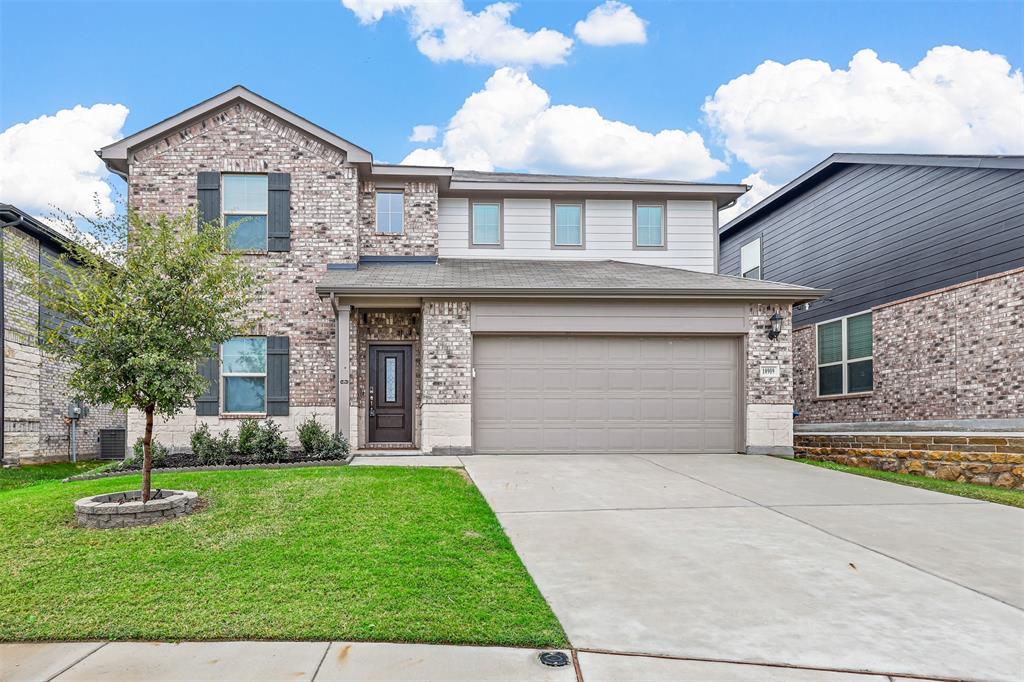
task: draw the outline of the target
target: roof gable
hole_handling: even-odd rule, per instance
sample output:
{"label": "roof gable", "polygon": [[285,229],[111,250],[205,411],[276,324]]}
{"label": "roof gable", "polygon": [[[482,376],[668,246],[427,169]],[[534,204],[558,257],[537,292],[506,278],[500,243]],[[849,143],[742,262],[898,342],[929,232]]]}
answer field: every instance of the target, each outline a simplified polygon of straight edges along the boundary
{"label": "roof gable", "polygon": [[224,92],[193,106],[158,123],[100,149],[97,153],[111,171],[123,176],[127,173],[129,155],[133,149],[140,147],[227,108],[239,101],[243,101],[274,116],[330,146],[338,149],[345,153],[348,163],[372,163],[372,153],[303,118],[238,84]]}

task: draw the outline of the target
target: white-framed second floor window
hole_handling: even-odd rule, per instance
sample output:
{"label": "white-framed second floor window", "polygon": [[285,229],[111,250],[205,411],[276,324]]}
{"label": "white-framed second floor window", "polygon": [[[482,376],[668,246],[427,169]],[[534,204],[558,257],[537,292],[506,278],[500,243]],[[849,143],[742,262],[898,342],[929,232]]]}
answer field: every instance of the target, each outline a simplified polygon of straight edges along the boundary
{"label": "white-framed second floor window", "polygon": [[221,345],[221,379],[223,412],[237,414],[265,414],[267,410],[267,337],[235,337]]}
{"label": "white-framed second floor window", "polygon": [[376,232],[383,234],[402,234],[404,227],[404,194],[400,191],[382,191],[376,191]]}
{"label": "white-framed second floor window", "polygon": [[552,240],[552,245],[557,248],[574,247],[579,248],[584,246],[584,203],[580,202],[553,202],[552,209],[552,223],[553,227]]}
{"label": "white-framed second floor window", "polygon": [[761,238],[759,237],[741,246],[740,250],[741,270],[741,277],[762,280],[762,269],[761,265],[762,251],[762,245]]}
{"label": "white-framed second floor window", "polygon": [[266,251],[268,247],[268,179],[266,174],[222,174],[222,225],[234,228],[228,239],[229,249],[243,251]]}
{"label": "white-framed second floor window", "polygon": [[662,249],[666,247],[666,236],[665,211],[666,207],[664,203],[656,203],[636,202],[634,209],[634,248]]}
{"label": "white-framed second floor window", "polygon": [[470,207],[470,246],[483,246],[500,247],[502,242],[502,203],[498,201],[473,201]]}
{"label": "white-framed second floor window", "polygon": [[869,392],[873,390],[873,368],[872,313],[868,312],[816,324],[817,392],[819,397],[836,396]]}

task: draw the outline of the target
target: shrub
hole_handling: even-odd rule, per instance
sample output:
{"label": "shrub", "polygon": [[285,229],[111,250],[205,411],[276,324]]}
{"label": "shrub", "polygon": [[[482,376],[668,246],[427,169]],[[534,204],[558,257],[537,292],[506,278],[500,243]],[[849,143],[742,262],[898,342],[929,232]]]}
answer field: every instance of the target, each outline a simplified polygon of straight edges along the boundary
{"label": "shrub", "polygon": [[297,428],[297,433],[300,444],[304,453],[308,457],[314,457],[316,453],[322,451],[327,445],[330,438],[330,434],[316,418],[315,413],[312,417],[308,418],[299,424]]}
{"label": "shrub", "polygon": [[239,455],[245,459],[257,459],[260,440],[261,425],[256,419],[250,418],[241,421],[239,425],[237,450]]}
{"label": "shrub", "polygon": [[287,441],[282,434],[279,426],[268,417],[261,425],[257,423],[255,431],[252,436],[253,459],[258,463],[287,461],[289,453]]}
{"label": "shrub", "polygon": [[[166,462],[169,450],[166,446],[154,439],[151,446],[152,467],[157,468],[162,467]],[[140,437],[133,446],[133,452],[125,461],[125,466],[129,468],[142,467],[144,458],[144,440]]]}
{"label": "shrub", "polygon": [[229,431],[223,431],[217,438],[212,435],[209,425],[203,423],[191,434],[191,445],[193,453],[202,465],[225,465],[238,449],[238,443]]}
{"label": "shrub", "polygon": [[299,441],[306,457],[313,459],[329,460],[345,458],[349,451],[349,445],[346,439],[340,434],[330,434],[314,415],[300,423],[297,429]]}

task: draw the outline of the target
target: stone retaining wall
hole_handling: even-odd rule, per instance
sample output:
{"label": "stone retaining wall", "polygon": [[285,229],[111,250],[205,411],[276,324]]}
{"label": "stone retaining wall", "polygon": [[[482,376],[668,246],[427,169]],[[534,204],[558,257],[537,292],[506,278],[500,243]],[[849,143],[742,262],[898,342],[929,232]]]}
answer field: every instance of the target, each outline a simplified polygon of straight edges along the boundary
{"label": "stone retaining wall", "polygon": [[159,523],[191,513],[195,508],[198,498],[197,493],[189,491],[174,491],[164,490],[160,497],[143,502],[139,491],[131,491],[94,496],[80,499],[75,503],[76,519],[78,527],[97,529],[107,529],[126,528]]}
{"label": "stone retaining wall", "polygon": [[820,461],[829,461],[841,464],[902,473],[916,474],[940,479],[1024,490],[1024,436],[1016,434],[999,435],[883,434],[862,433],[858,434],[795,434],[795,450],[797,455]]}

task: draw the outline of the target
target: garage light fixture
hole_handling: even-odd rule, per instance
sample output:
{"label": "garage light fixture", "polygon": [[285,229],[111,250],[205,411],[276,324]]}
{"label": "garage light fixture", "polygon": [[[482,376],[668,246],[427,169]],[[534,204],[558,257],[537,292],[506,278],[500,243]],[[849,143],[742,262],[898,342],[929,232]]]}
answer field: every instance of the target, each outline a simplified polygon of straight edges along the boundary
{"label": "garage light fixture", "polygon": [[775,340],[780,336],[782,328],[783,317],[777,309],[768,321],[771,323],[771,328],[767,335],[770,340]]}

